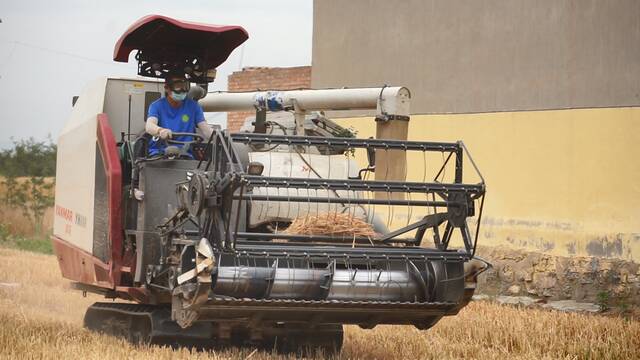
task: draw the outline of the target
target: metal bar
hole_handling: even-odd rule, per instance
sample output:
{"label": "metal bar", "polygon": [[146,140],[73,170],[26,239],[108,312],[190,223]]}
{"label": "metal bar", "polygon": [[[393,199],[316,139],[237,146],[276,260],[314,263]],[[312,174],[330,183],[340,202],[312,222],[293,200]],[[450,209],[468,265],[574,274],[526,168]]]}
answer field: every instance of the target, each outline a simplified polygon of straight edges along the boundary
{"label": "metal bar", "polygon": [[427,227],[422,227],[418,229],[417,229],[414,240],[414,244],[417,246],[420,246],[426,232]]}
{"label": "metal bar", "polygon": [[255,133],[265,134],[267,125],[266,124],[267,110],[265,109],[256,109],[255,121],[255,125],[254,129]]}
{"label": "metal bar", "polygon": [[[216,132],[214,131],[212,131],[210,136],[209,137],[205,150],[206,151],[210,146],[212,150],[211,151],[212,153],[211,158],[213,155],[213,148],[212,143],[214,136]],[[204,160],[204,158],[203,158],[198,162],[197,169],[200,169],[200,167],[202,163]],[[210,163],[211,159],[209,159],[208,163]],[[208,166],[207,167],[208,169]]]}
{"label": "metal bar", "polygon": [[[240,216],[242,208],[243,203],[237,202],[236,203],[237,211],[235,221],[235,226],[233,240],[233,247],[235,247],[237,240],[237,236],[239,225]],[[242,199],[243,197],[244,188],[244,184],[243,183],[240,187],[240,194],[239,198]],[[233,196],[233,199],[235,199],[235,196]]]}
{"label": "metal bar", "polygon": [[403,302],[381,301],[358,301],[267,299],[244,299],[228,298],[220,299],[216,298],[209,300],[200,307],[200,319],[219,320],[225,318],[250,318],[260,312],[261,319],[283,320],[285,316],[288,322],[302,324],[314,324],[313,319],[338,319],[342,323],[355,324],[370,323],[415,324],[417,319],[436,316],[441,316],[455,310],[459,304],[452,302]]}
{"label": "metal bar", "polygon": [[218,163],[219,155],[218,153],[219,149],[219,136],[220,136],[219,132],[215,131],[213,131],[211,137],[212,135],[212,140],[211,155],[205,167],[204,171],[208,171],[212,163],[214,166],[214,171],[218,170],[216,167]]}
{"label": "metal bar", "polygon": [[238,172],[244,173],[244,170],[239,156],[236,151],[236,150],[233,146],[233,142],[231,138],[227,136],[225,139],[226,141],[225,146],[227,147],[230,154],[232,163],[232,167],[235,167],[235,171]]}
{"label": "metal bar", "polygon": [[[410,231],[421,227],[426,226],[434,221],[434,216],[425,216],[424,218],[417,222],[408,225],[404,227],[388,233],[378,240],[380,240],[384,242],[391,239],[396,236],[403,234]],[[446,216],[446,213],[442,213],[443,216]],[[444,219],[437,221],[444,221]]]}
{"label": "metal bar", "polygon": [[481,183],[484,184],[485,182],[484,178],[481,173],[472,157],[467,148],[464,144],[463,142],[459,142],[470,161],[476,172],[480,178],[481,179]]}
{"label": "metal bar", "polygon": [[453,231],[453,227],[451,223],[452,222],[447,222],[443,236],[442,241],[444,248],[446,249],[448,248],[451,237]]}
{"label": "metal bar", "polygon": [[277,201],[314,203],[318,202],[322,203],[357,204],[387,205],[422,206],[451,207],[456,207],[458,204],[441,201],[407,200],[391,200],[377,199],[355,198],[344,198],[330,197],[326,198],[322,197],[286,196],[257,195],[247,194],[241,195],[243,196],[234,195],[233,200],[239,200],[262,201]]}
{"label": "metal bar", "polygon": [[209,170],[209,166],[213,161],[214,167],[213,171],[222,171],[224,166],[229,165],[233,171],[243,173],[242,167],[238,162],[238,157],[231,145],[230,147],[231,141],[225,135],[223,132],[215,131],[211,134],[215,137],[214,145],[212,147],[212,154],[205,168],[205,172]]}
{"label": "metal bar", "polygon": [[473,254],[472,244],[468,226],[466,219],[464,225],[460,227],[460,229],[464,245],[467,252],[471,255]]}
{"label": "metal bar", "polygon": [[434,244],[438,249],[443,250],[445,249],[444,245],[442,243],[440,235],[439,226],[434,226],[433,229],[433,234]]}
{"label": "metal bar", "polygon": [[463,181],[463,150],[461,146],[455,153],[456,154],[455,175],[455,183],[462,183]]}
{"label": "metal bar", "polygon": [[236,255],[263,256],[276,256],[278,253],[288,257],[295,256],[299,256],[306,257],[310,256],[331,257],[348,257],[351,259],[367,259],[377,256],[384,258],[390,257],[399,258],[411,257],[412,258],[435,259],[457,259],[464,260],[469,259],[469,255],[455,250],[442,250],[418,247],[364,246],[352,247],[352,244],[318,245],[314,244],[294,245],[261,241],[242,241],[239,239],[236,249]]}
{"label": "metal bar", "polygon": [[294,178],[276,177],[268,177],[242,174],[242,179],[250,185],[257,187],[310,188],[314,188],[330,190],[376,191],[391,192],[440,192],[447,193],[450,191],[458,191],[474,193],[481,193],[485,186],[478,184],[454,184],[432,183],[409,182],[393,181],[372,181],[345,179]]}
{"label": "metal bar", "polygon": [[476,255],[475,254],[477,246],[478,241],[480,224],[481,224],[483,209],[485,196],[484,198],[484,194],[481,199],[481,202],[476,227],[475,238],[473,248],[472,257]]}
{"label": "metal bar", "polygon": [[[227,202],[223,200],[224,207],[228,210],[224,212],[222,218],[224,222],[224,243],[227,248],[232,249],[233,245],[231,244],[233,236],[231,234],[229,230],[230,229],[232,214],[232,208],[233,200],[230,200],[227,204]],[[229,198],[227,196],[223,196],[223,199]],[[226,216],[226,220],[225,218],[224,214]],[[235,237],[235,231],[234,234]]]}
{"label": "metal bar", "polygon": [[[355,241],[368,243],[371,241],[377,241],[377,238],[359,237],[351,237],[347,236],[343,237],[339,237],[319,235],[302,235],[294,234],[272,233],[260,233],[238,232],[237,235],[238,238],[255,239],[279,239],[290,240],[305,241],[344,242],[346,241],[351,242]],[[411,241],[414,239],[401,239]]]}
{"label": "metal bar", "polygon": [[226,139],[222,136],[220,136],[220,144],[226,156],[226,164],[230,164],[232,166],[236,165],[238,169],[237,170],[241,172],[242,168],[235,163],[234,164],[234,159],[230,152],[229,147],[226,141],[225,142]]}
{"label": "metal bar", "polygon": [[[317,243],[301,241],[297,242],[293,240],[286,241],[287,246],[297,246],[302,247],[303,245],[306,249],[313,248],[322,248],[333,247],[340,248],[344,247],[364,249],[379,247],[380,245],[389,246],[395,244],[403,244],[412,247],[416,246],[414,239],[393,239],[385,243],[376,242],[372,244],[369,242],[356,242],[354,247],[353,239],[346,238],[347,241],[330,243],[326,242],[319,242]],[[246,245],[251,244],[256,244],[258,245],[274,243],[273,242],[264,240],[247,240],[239,239],[238,244],[242,244]]]}
{"label": "metal bar", "polygon": [[434,181],[438,181],[437,180],[440,175],[444,170],[449,161],[453,154],[453,152],[450,152],[445,161],[443,163],[441,167],[438,172],[434,178]]}
{"label": "metal bar", "polygon": [[363,139],[353,138],[305,136],[277,135],[270,135],[250,133],[235,133],[230,135],[233,141],[248,144],[256,143],[259,144],[271,144],[315,146],[331,146],[361,148],[395,149],[404,150],[433,151],[440,152],[454,152],[460,149],[460,143],[437,142],[424,142],[382,139]]}
{"label": "metal bar", "polygon": [[[383,242],[388,241],[394,237],[410,231],[415,229],[422,228],[438,226],[445,221],[449,214],[445,212],[426,216],[419,221],[394,231],[385,234],[382,238],[378,238]],[[416,242],[414,238],[413,240],[414,244]]]}

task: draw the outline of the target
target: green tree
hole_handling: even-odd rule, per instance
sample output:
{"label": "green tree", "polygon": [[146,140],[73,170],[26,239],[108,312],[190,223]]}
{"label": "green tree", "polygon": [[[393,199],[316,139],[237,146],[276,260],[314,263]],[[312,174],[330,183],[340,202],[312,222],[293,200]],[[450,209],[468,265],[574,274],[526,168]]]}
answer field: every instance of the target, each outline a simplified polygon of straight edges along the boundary
{"label": "green tree", "polygon": [[53,192],[54,182],[46,182],[44,178],[40,177],[30,177],[29,189],[30,195],[29,201],[26,204],[27,211],[26,212],[36,226],[36,233],[40,234],[42,231],[43,220],[46,209],[54,205],[54,197]]}
{"label": "green tree", "polygon": [[8,176],[3,179],[1,183],[4,188],[4,192],[2,195],[2,200],[5,205],[11,208],[19,208],[23,204],[27,202],[28,198],[28,184],[24,182],[18,182],[14,176]]}
{"label": "green tree", "polygon": [[0,151],[0,175],[7,177],[21,177],[25,176],[46,177],[55,176],[56,156],[57,148],[50,137],[45,141],[38,141],[33,138],[18,140],[12,139],[13,143],[13,148]]}

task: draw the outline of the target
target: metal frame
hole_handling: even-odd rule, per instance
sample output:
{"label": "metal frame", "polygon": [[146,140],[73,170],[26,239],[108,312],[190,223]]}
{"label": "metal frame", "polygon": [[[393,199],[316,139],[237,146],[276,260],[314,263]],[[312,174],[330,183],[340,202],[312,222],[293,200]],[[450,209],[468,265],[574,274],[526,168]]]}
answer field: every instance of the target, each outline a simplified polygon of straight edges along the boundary
{"label": "metal frame", "polygon": [[[210,151],[208,161],[200,161],[195,169],[187,172],[187,180],[176,184],[180,208],[159,230],[162,247],[159,264],[150,266],[151,275],[146,280],[147,287],[163,292],[170,292],[172,301],[172,319],[185,328],[197,320],[228,318],[232,321],[247,316],[259,318],[256,323],[267,320],[271,316],[278,321],[305,322],[309,314],[313,314],[311,323],[351,323],[368,326],[380,323],[410,323],[422,328],[431,327],[440,316],[454,314],[468,302],[463,267],[474,255],[477,239],[472,240],[466,218],[475,214],[475,202],[479,200],[481,213],[485,189],[483,180],[477,184],[463,184],[463,153],[468,153],[462,143],[439,143],[249,134],[230,134],[214,131],[206,145]],[[433,182],[373,181],[358,179],[284,178],[248,174],[234,143],[300,146],[335,146],[349,151],[351,147],[449,153]],[[253,200],[357,204],[379,204],[426,207],[436,212],[381,236],[346,238],[329,234],[313,235],[249,231],[247,227],[249,210]],[[371,277],[387,276],[387,284],[395,271],[405,272],[411,280],[406,286],[414,291],[411,300],[393,287],[380,287],[381,297],[390,296],[393,300],[389,302],[373,300],[368,295]],[[324,190],[337,196],[317,197],[253,195],[254,188],[282,187]],[[428,195],[427,200],[400,199],[389,196],[387,200],[361,198],[358,191]],[[276,286],[279,270],[294,277],[280,279],[296,289],[312,281],[315,291],[286,293]],[[437,180],[451,158],[456,159],[454,180],[448,184]],[[455,228],[460,229],[465,246],[464,250],[448,249]],[[247,289],[239,283],[248,280],[235,276],[237,269],[254,269],[246,276],[254,280]],[[428,228],[433,229],[434,248],[421,248],[422,240]],[[359,293],[344,300],[341,286]],[[423,315],[421,319],[404,311],[405,304]],[[355,197],[341,198],[336,191],[346,191]],[[199,267],[213,265],[212,269],[199,273]],[[441,237],[439,227],[444,224],[445,229]],[[353,277],[343,285],[345,276]],[[356,274],[363,274],[364,278],[356,279]],[[369,309],[377,314],[372,319]],[[413,230],[416,236],[406,237]],[[300,304],[305,309],[293,309]]]}
{"label": "metal frame", "polygon": [[[406,246],[420,246],[427,228],[433,229],[433,240],[437,251],[447,251],[454,230],[459,229],[464,243],[466,257],[474,257],[484,201],[485,187],[484,180],[463,142],[424,142],[374,139],[332,138],[304,136],[273,135],[250,133],[228,134],[224,132],[214,132],[209,140],[212,150],[210,158],[203,169],[194,172],[193,177],[200,177],[203,184],[212,184],[205,190],[201,190],[199,202],[205,213],[200,235],[212,240],[218,249],[224,251],[236,251],[241,244],[255,244],[255,240],[284,239],[314,247],[313,242],[338,244],[347,242],[360,246],[379,246],[386,250],[392,244],[405,244],[403,250],[407,250]],[[330,146],[344,148],[365,148],[449,153],[432,182],[375,181],[355,179],[286,178],[246,174],[231,142],[247,144],[283,145],[292,146]],[[373,238],[349,238],[329,236],[248,232],[238,228],[241,218],[242,205],[248,201],[272,201],[333,203],[350,204],[430,207],[434,209],[435,213],[382,236]],[[390,196],[388,200],[362,198],[318,197],[255,195],[251,193],[252,188],[288,188],[398,193],[416,193],[431,196],[432,200],[394,199]],[[481,181],[476,184],[463,184],[463,165],[465,153]],[[443,183],[438,180],[451,158],[455,159],[455,180],[451,183]],[[475,215],[475,201],[479,201],[479,217],[474,239],[465,218]],[[415,238],[399,238],[403,234],[417,229]],[[263,242],[263,248],[275,249],[273,242]],[[446,222],[444,231],[441,235],[439,226]]]}

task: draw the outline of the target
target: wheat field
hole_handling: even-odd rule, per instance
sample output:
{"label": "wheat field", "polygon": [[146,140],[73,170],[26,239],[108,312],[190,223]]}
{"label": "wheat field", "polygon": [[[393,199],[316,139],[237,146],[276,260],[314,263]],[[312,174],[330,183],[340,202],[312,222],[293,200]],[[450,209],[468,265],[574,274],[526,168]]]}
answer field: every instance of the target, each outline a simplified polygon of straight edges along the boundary
{"label": "wheat field", "polygon": [[[340,359],[445,359],[454,358],[477,359],[640,359],[640,322],[621,318],[561,313],[549,311],[506,307],[486,302],[476,302],[463,309],[458,316],[445,318],[429,331],[421,331],[409,326],[379,326],[372,330],[363,330],[354,326],[346,327],[344,344]],[[89,294],[85,299],[80,292],[71,289],[68,281],[62,279],[54,256],[38,254],[10,249],[0,248],[0,358],[7,359],[152,359],[284,359],[293,357],[247,348],[241,349],[231,348],[205,352],[198,352],[187,349],[173,349],[154,346],[132,346],[122,340],[89,332],[82,328],[82,319],[86,308],[95,301],[105,301],[101,297]],[[317,354],[316,358],[323,358],[323,354]]]}

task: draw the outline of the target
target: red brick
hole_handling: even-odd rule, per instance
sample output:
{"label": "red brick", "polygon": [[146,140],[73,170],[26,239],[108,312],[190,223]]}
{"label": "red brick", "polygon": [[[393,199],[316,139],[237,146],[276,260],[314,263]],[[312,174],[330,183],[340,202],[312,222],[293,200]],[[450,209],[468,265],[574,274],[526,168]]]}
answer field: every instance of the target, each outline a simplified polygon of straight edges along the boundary
{"label": "red brick", "polygon": [[[304,89],[310,88],[311,78],[311,66],[297,66],[299,67],[281,68],[255,67],[246,67],[239,71],[233,72],[228,79],[228,90],[231,92],[238,92],[264,90],[281,90]],[[253,112],[229,112],[227,119],[227,126],[230,131],[238,131],[243,124],[245,118],[253,115]]]}

